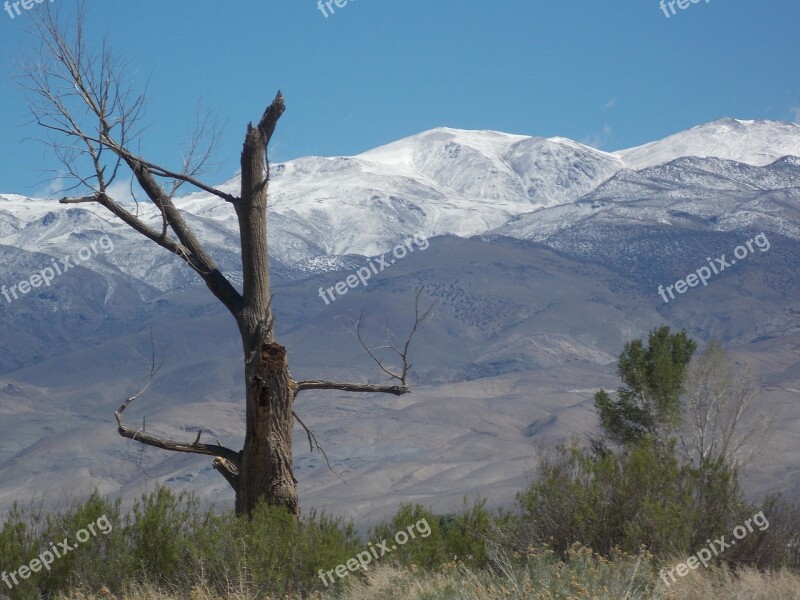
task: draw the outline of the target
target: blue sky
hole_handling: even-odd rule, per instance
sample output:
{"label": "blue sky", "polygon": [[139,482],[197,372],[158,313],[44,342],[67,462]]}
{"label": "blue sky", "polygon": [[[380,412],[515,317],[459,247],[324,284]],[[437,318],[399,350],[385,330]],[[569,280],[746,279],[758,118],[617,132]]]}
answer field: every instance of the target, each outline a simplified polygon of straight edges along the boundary
{"label": "blue sky", "polygon": [[[184,142],[190,133],[198,101],[214,110],[224,128],[217,159],[219,170],[206,178],[215,184],[236,173],[246,122],[257,119],[279,88],[285,93],[287,110],[272,141],[271,160],[285,160],[301,156],[354,154],[436,126],[496,130],[527,135],[564,136],[608,150],[635,146],[717,118],[798,120],[800,116],[800,3],[796,0],[701,0],[667,18],[656,0],[500,0],[351,0],[326,18],[317,7],[317,0],[240,0],[236,3],[205,0],[95,0],[90,7],[90,32],[97,40],[107,31],[114,47],[128,58],[135,83],[149,82],[149,99],[142,153],[163,165],[178,167]],[[0,12],[0,122],[2,151],[0,191],[36,195],[44,191],[45,170],[58,167],[43,145],[23,139],[41,134],[27,120],[24,102],[14,80],[17,59],[32,47],[22,29],[30,15],[24,13],[12,19],[5,11]]]}

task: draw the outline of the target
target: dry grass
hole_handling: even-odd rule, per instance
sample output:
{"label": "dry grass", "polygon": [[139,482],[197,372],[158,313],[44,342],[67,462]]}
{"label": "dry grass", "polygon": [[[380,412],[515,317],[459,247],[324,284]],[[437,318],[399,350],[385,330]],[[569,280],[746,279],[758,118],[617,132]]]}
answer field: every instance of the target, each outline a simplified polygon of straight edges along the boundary
{"label": "dry grass", "polygon": [[373,572],[366,582],[351,587],[339,596],[336,600],[371,600],[378,598],[389,600],[504,600],[512,599],[529,600],[655,600],[800,600],[800,576],[787,572],[765,574],[752,570],[744,570],[738,578],[719,572],[693,573],[694,577],[688,576],[667,590],[656,584],[652,590],[627,590],[625,586],[599,584],[588,587],[576,580],[564,581],[559,586],[544,582],[544,587],[537,587],[536,582],[526,579],[519,590],[508,580],[495,578],[494,583],[487,585],[481,576],[467,571],[420,575],[390,567],[381,567]]}
{"label": "dry grass", "polygon": [[735,576],[722,569],[702,571],[692,571],[684,578],[680,579],[666,590],[661,586],[662,594],[656,598],[666,600],[698,600],[702,599],[747,600],[800,600],[800,575],[786,571],[762,573],[752,569],[743,569]]}
{"label": "dry grass", "polygon": [[659,582],[647,555],[628,557],[621,555],[614,562],[604,561],[581,549],[569,563],[551,562],[547,556],[537,555],[522,568],[505,567],[503,576],[474,571],[453,562],[434,572],[413,567],[403,568],[387,564],[371,568],[364,577],[348,577],[329,592],[307,595],[264,596],[247,591],[243,585],[232,586],[223,597],[200,585],[185,593],[171,593],[160,591],[150,586],[136,586],[117,599],[104,589],[94,593],[68,594],[59,600],[375,600],[506,600],[512,599],[529,600],[800,600],[800,576],[786,571],[765,574],[751,569],[745,569],[735,576],[722,569],[711,569],[692,572],[668,588]]}

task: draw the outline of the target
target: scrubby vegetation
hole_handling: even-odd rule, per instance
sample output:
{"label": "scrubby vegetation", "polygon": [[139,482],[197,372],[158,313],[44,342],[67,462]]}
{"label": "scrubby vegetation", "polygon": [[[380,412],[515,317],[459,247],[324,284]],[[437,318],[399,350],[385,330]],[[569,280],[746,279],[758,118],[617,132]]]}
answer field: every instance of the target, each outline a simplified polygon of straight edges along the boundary
{"label": "scrubby vegetation", "polygon": [[[770,528],[754,532],[732,551],[718,557],[710,568],[697,570],[667,587],[659,577],[660,569],[685,560],[693,550],[692,527],[681,520],[682,503],[662,507],[656,494],[670,486],[662,479],[671,468],[652,469],[654,457],[619,463],[606,458],[596,464],[577,466],[587,459],[572,448],[547,476],[520,493],[515,513],[492,513],[480,502],[466,505],[458,514],[437,515],[419,505],[407,505],[361,540],[352,525],[323,514],[310,513],[298,522],[285,509],[260,506],[251,519],[200,508],[194,497],[162,488],[140,499],[129,513],[96,495],[69,510],[45,517],[39,510],[14,508],[0,530],[0,561],[7,572],[31,561],[54,540],[74,539],[74,533],[105,514],[114,527],[110,534],[97,536],[12,589],[0,592],[13,600],[106,598],[195,600],[285,598],[356,599],[374,597],[404,599],[589,598],[700,598],[692,590],[732,590],[757,584],[774,593],[763,598],[795,598],[788,590],[800,590],[797,555],[786,541],[798,531],[797,511],[773,499],[760,508],[770,517]],[[416,537],[368,566],[325,586],[318,574],[346,563],[367,549],[424,519],[430,526],[430,535]],[[645,481],[647,471],[661,483],[637,488],[637,494],[617,505],[618,495],[608,494],[618,483],[620,495]],[[599,470],[604,478],[590,484],[586,476]]]}
{"label": "scrubby vegetation", "polygon": [[[396,513],[361,539],[352,524],[313,510],[298,520],[284,508],[261,505],[248,517],[201,507],[193,495],[161,488],[139,499],[129,512],[96,494],[64,511],[45,515],[40,509],[13,507],[0,527],[0,568],[10,572],[30,563],[61,540],[79,542],[74,550],[13,585],[3,584],[0,595],[14,600],[119,598],[125,600],[260,600],[267,598],[358,600],[376,598],[406,600],[580,599],[685,600],[708,597],[776,600],[800,597],[800,506],[775,495],[755,504],[743,496],[731,443],[708,444],[707,430],[701,446],[686,443],[692,432],[680,431],[682,385],[695,347],[685,334],[673,334],[663,327],[651,333],[648,342],[628,343],[620,359],[620,376],[625,384],[616,400],[603,390],[595,397],[604,436],[584,443],[578,440],[543,454],[536,479],[517,495],[514,510],[491,512],[482,501],[465,504],[456,514],[438,515],[418,504],[402,504]],[[86,540],[75,539],[76,532],[105,517],[114,528]],[[705,548],[709,555],[706,566],[691,566],[690,559]],[[738,526],[737,544],[709,546],[712,539],[731,539]],[[680,452],[679,436],[684,448],[709,448],[710,452]],[[715,375],[704,367],[704,386]],[[733,430],[725,430],[728,442],[736,439]],[[364,569],[355,558],[360,556],[369,563]],[[722,417],[725,404],[712,407]],[[713,364],[722,364],[716,347]],[[696,403],[694,410],[711,410]]]}

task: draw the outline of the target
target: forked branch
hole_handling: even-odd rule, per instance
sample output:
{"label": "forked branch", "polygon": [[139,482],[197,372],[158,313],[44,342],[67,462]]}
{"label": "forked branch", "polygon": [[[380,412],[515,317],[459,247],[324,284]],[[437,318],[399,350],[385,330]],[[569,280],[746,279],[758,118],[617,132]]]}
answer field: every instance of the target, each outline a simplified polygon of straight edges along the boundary
{"label": "forked branch", "polygon": [[[363,348],[383,372],[398,383],[394,385],[366,384],[359,383],[339,382],[327,380],[308,380],[296,382],[296,391],[309,390],[337,390],[350,392],[373,393],[385,393],[399,396],[410,392],[407,382],[408,375],[412,365],[409,359],[409,353],[412,341],[424,321],[430,317],[435,301],[425,311],[421,310],[420,303],[422,288],[417,293],[415,299],[415,321],[402,347],[396,343],[396,337],[387,324],[386,331],[386,344],[371,349],[365,341],[361,332],[361,324],[363,316],[363,311],[354,324],[354,333]],[[401,362],[400,371],[390,369],[375,353],[380,350],[390,350],[398,356]]]}
{"label": "forked branch", "polygon": [[332,466],[326,452],[319,443],[314,433],[300,418],[294,410],[293,412],[293,416],[306,432],[311,452],[313,453],[315,447],[323,456],[327,464],[329,470],[341,480],[345,483],[347,483],[336,470]]}
{"label": "forked branch", "polygon": [[[203,431],[199,430],[194,442],[182,442],[151,435],[145,432],[144,428],[134,429],[125,425],[122,417],[123,413],[131,403],[146,393],[153,381],[160,367],[155,364],[155,349],[152,347],[152,356],[149,376],[145,384],[140,391],[127,399],[114,413],[120,435],[125,438],[130,439],[149,446],[171,451],[198,454],[212,456],[225,460],[234,469],[228,469],[229,473],[237,474],[240,462],[239,453],[219,444],[207,444],[199,442]],[[215,468],[219,469],[215,463]],[[223,475],[227,474],[221,471]]]}
{"label": "forked branch", "polygon": [[[85,0],[78,3],[73,34],[69,35],[59,23],[59,6],[51,9],[49,5],[31,15],[31,33],[41,41],[41,50],[24,68],[23,85],[34,121],[47,131],[50,139],[45,141],[55,152],[66,170],[65,177],[75,184],[67,189],[76,191],[75,196],[62,199],[63,204],[97,202],[137,231],[180,257],[202,278],[212,293],[236,316],[242,305],[241,295],[219,269],[211,255],[206,251],[174,204],[173,195],[184,182],[231,203],[237,200],[234,196],[203,183],[198,178],[212,155],[219,132],[208,119],[198,115],[197,127],[180,171],[168,169],[140,157],[132,150],[139,134],[146,94],[135,92],[125,85],[125,65],[109,48],[106,40],[95,50],[85,38]],[[123,169],[129,169],[133,180],[157,210],[162,222],[161,232],[154,229],[112,197],[110,190]],[[163,186],[165,179],[172,184],[170,189]]]}

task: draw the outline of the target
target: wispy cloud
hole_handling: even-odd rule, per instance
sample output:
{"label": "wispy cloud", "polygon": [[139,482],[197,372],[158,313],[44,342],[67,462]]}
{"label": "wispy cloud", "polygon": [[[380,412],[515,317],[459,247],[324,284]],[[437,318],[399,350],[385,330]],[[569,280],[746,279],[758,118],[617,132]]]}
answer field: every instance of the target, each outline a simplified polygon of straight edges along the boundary
{"label": "wispy cloud", "polygon": [[615,107],[617,102],[615,101],[617,100],[612,98],[607,101],[604,106],[604,110],[609,110]]}
{"label": "wispy cloud", "polygon": [[[92,193],[84,189],[79,191],[67,189],[74,185],[74,180],[62,175],[59,175],[49,181],[47,184],[36,191],[35,197],[55,200],[65,196],[83,195],[85,193]],[[130,179],[126,180],[118,179],[108,186],[107,191],[108,195],[117,201],[124,202],[128,202],[132,200],[130,186]]]}
{"label": "wispy cloud", "polygon": [[598,149],[602,149],[610,140],[612,131],[610,126],[606,123],[600,131],[588,135],[579,140],[583,144]]}
{"label": "wispy cloud", "polygon": [[40,188],[35,191],[35,196],[40,198],[55,199],[62,197],[65,189],[69,184],[66,178],[61,175],[58,175],[48,181],[44,187]]}
{"label": "wispy cloud", "polygon": [[108,186],[107,191],[108,196],[119,202],[128,202],[132,201],[131,188],[131,180],[120,180],[118,179]]}

